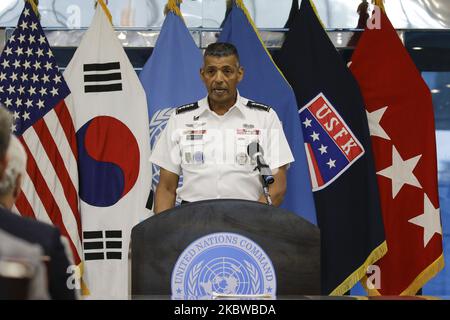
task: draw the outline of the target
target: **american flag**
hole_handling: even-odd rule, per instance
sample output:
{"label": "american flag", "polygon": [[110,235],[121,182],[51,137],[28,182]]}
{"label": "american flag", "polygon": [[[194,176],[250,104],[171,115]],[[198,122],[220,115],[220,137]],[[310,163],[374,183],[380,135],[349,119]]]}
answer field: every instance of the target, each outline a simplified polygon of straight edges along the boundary
{"label": "american flag", "polygon": [[75,130],[71,116],[63,100],[71,93],[59,69],[39,21],[30,4],[26,2],[15,31],[9,39],[0,57],[0,102],[12,113],[14,120],[11,130],[20,139],[28,155],[27,172],[23,180],[22,191],[15,205],[17,211],[23,216],[31,217],[55,225],[69,241],[76,264],[80,263],[81,249],[81,222],[79,210],[78,188],[77,153]]}
{"label": "american flag", "polygon": [[299,111],[302,128],[304,135],[307,159],[309,164],[311,180],[313,189],[315,191],[325,188],[342,174],[359,158],[364,154],[364,148],[340,116],[336,110],[326,97],[321,93]]}

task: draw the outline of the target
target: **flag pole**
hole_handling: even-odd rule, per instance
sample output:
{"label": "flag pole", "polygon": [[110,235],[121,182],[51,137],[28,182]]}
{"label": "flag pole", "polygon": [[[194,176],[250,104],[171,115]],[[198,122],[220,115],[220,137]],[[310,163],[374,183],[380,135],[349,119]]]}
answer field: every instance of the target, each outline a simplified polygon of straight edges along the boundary
{"label": "flag pole", "polygon": [[38,0],[25,0],[25,2],[28,2],[31,6],[34,12],[38,18],[40,17],[38,7]]}
{"label": "flag pole", "polygon": [[235,5],[242,10],[247,18],[248,21],[254,30],[255,33],[260,41],[261,44],[271,61],[285,81],[290,85],[288,81],[273,59],[272,56],[267,49],[258,31],[258,29],[255,24],[248,11],[243,2],[243,0],[233,0]]}
{"label": "flag pole", "polygon": [[324,29],[325,29],[325,26],[320,17],[320,15],[319,15],[315,5],[313,1],[311,0],[309,0],[312,8],[317,18]]}
{"label": "flag pole", "polygon": [[[168,1],[165,7],[164,13],[167,14],[168,12],[172,12],[177,15],[181,18],[183,18],[182,15],[180,8],[180,4],[182,3],[182,0],[168,0]],[[184,22],[184,19],[183,20]]]}
{"label": "flag pole", "polygon": [[104,1],[105,0],[98,0],[97,3],[97,4],[101,4],[100,5],[104,11],[108,18],[111,24],[112,24],[112,16],[110,11]]}
{"label": "flag pole", "polygon": [[386,12],[384,5],[384,0],[372,0],[372,3],[376,6],[378,6],[385,14]]}

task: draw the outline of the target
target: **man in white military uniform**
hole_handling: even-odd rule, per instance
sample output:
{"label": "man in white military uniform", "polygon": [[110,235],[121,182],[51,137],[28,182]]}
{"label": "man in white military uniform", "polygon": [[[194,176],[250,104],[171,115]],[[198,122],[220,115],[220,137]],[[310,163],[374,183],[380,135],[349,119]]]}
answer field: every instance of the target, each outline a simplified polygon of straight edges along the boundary
{"label": "man in white military uniform", "polygon": [[[258,142],[264,152],[264,158],[274,174],[275,181],[268,189],[274,205],[281,205],[286,189],[286,172],[288,165],[294,160],[279,119],[275,111],[269,107],[249,100],[239,95],[237,85],[243,79],[244,69],[240,65],[237,50],[231,43],[215,43],[208,46],[204,54],[204,63],[200,71],[200,75],[208,91],[208,96],[197,102],[179,107],[173,112],[152,153],[150,161],[160,167],[160,179],[156,191],[154,212],[157,213],[174,207],[177,193],[184,202],[190,202],[211,199],[242,199],[258,201],[266,203],[259,174],[255,170],[256,162],[248,156],[247,147],[252,142]],[[183,175],[183,185],[178,189],[179,175]]]}

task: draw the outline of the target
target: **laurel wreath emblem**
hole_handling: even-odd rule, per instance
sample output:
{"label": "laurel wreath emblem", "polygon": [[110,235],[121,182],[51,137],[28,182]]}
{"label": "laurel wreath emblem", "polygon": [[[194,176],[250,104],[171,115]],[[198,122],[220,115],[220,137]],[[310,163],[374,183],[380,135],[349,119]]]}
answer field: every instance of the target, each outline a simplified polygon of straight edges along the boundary
{"label": "laurel wreath emblem", "polygon": [[156,111],[155,113],[152,117],[150,123],[150,137],[151,149],[152,151],[161,133],[164,129],[170,117],[170,116],[175,109],[173,108],[167,108]]}
{"label": "laurel wreath emblem", "polygon": [[199,290],[197,284],[198,278],[202,269],[202,268],[204,261],[202,261],[193,266],[192,271],[191,271],[188,278],[188,295],[191,296],[197,296],[196,292],[194,292]]}
{"label": "laurel wreath emblem", "polygon": [[248,272],[250,276],[251,284],[251,288],[252,292],[249,294],[259,294],[260,292],[261,286],[261,282],[258,275],[258,271],[256,267],[255,267],[250,263],[248,261],[244,260],[245,267]]}

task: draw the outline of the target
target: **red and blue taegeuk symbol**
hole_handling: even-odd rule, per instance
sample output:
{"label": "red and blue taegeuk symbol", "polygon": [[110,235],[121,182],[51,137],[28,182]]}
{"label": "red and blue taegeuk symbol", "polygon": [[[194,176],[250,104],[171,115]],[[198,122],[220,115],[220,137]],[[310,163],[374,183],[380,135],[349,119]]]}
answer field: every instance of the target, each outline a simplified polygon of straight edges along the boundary
{"label": "red and blue taegeuk symbol", "polygon": [[140,154],[138,144],[134,136],[127,126],[120,121],[112,117],[106,116],[99,116],[92,119],[85,124],[77,131],[79,183],[79,190],[80,198],[85,202],[93,206],[102,207],[112,206],[125,196],[132,188],[136,182],[139,174],[140,162]]}

